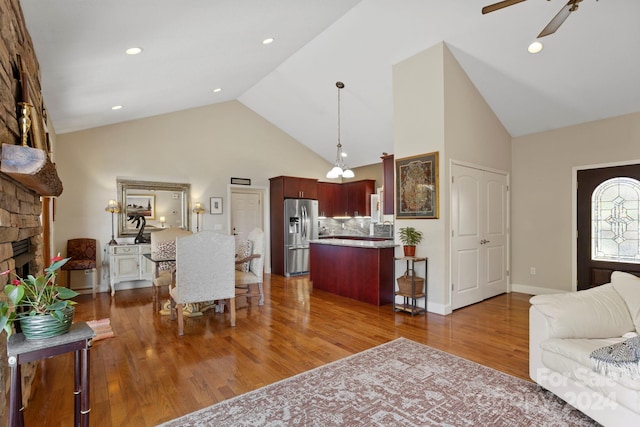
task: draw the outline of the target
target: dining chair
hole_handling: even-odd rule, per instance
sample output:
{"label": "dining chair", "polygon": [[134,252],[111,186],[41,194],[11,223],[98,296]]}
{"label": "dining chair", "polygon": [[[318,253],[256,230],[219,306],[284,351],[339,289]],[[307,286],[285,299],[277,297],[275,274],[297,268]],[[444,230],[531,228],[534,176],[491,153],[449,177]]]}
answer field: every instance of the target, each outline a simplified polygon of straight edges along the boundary
{"label": "dining chair", "polygon": [[178,335],[182,336],[184,332],[184,318],[183,311],[186,304],[214,301],[220,302],[223,308],[226,304],[222,303],[228,300],[231,327],[236,325],[235,301],[235,278],[234,274],[235,240],[233,236],[220,234],[212,231],[201,231],[201,232],[178,238],[176,242],[176,259],[175,284],[170,288],[171,304],[171,320],[175,319],[176,313],[178,320]]}
{"label": "dining chair", "polygon": [[161,310],[161,302],[158,296],[159,290],[162,286],[169,286],[172,282],[172,273],[175,269],[176,245],[176,239],[185,236],[192,234],[190,231],[174,227],[150,233],[151,243],[151,255],[153,259],[165,259],[171,261],[156,261],[152,275],[153,297],[156,304],[156,310]]}
{"label": "dining chair", "polygon": [[[237,253],[236,258],[235,285],[236,289],[246,289],[246,293],[237,294],[237,296],[258,297],[258,305],[264,305],[263,279],[265,242],[264,241],[264,232],[259,228],[255,228],[248,234],[246,242],[238,242],[238,246],[244,249],[243,253]],[[258,293],[254,294],[257,288]]]}

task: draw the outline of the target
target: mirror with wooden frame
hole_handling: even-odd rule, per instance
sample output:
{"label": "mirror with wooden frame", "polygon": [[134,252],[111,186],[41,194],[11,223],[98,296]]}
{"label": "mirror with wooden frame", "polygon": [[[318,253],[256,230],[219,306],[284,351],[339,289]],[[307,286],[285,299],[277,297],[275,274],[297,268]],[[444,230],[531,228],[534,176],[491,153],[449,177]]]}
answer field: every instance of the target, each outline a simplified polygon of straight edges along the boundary
{"label": "mirror with wooden frame", "polygon": [[137,235],[143,217],[145,235],[152,232],[171,227],[190,230],[190,217],[189,213],[190,199],[190,184],[144,181],[124,179],[117,179],[117,197],[121,210],[118,216],[118,237],[131,237]]}

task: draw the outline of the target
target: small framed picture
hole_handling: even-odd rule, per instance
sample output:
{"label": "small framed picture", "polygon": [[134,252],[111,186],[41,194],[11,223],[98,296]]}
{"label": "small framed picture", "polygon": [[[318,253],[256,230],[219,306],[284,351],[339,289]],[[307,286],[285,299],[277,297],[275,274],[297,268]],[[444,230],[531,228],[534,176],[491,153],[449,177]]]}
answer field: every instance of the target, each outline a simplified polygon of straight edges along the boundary
{"label": "small framed picture", "polygon": [[211,197],[210,200],[210,212],[212,215],[216,215],[224,213],[223,212],[223,198],[221,197]]}

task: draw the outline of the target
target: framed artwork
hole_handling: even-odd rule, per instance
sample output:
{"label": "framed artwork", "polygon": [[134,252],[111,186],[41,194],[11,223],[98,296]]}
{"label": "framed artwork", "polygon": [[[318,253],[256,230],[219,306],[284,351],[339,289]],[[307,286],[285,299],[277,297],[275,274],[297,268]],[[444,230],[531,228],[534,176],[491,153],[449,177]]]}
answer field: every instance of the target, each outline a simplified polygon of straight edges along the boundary
{"label": "framed artwork", "polygon": [[223,201],[222,197],[211,197],[210,200],[210,213],[213,215],[222,214],[223,212]]}
{"label": "framed artwork", "polygon": [[133,195],[126,195],[126,215],[129,216],[137,214],[145,217],[145,219],[154,220],[155,218],[155,195],[140,195],[137,194]]}
{"label": "framed artwork", "polygon": [[395,160],[396,174],[396,219],[435,219],[439,218],[438,157],[438,152],[424,154]]}

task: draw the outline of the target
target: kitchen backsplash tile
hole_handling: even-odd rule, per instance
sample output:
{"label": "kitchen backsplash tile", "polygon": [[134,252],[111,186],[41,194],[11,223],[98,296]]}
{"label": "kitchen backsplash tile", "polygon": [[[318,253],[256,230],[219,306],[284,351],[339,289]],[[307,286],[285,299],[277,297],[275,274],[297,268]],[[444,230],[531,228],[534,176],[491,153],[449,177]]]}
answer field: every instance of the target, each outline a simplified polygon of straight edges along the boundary
{"label": "kitchen backsplash tile", "polygon": [[393,239],[393,224],[387,224],[373,223],[373,236],[371,233],[371,218],[359,218],[339,219],[327,218],[325,219],[319,219],[319,232],[320,236],[358,236],[381,237]]}

